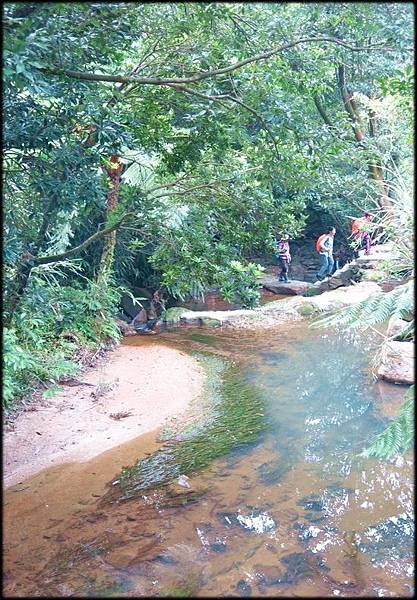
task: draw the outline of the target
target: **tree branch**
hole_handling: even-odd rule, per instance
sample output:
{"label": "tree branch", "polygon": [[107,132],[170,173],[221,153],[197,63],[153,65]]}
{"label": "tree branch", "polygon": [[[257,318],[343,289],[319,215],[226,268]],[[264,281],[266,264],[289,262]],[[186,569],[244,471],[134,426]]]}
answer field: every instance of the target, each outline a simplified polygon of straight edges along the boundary
{"label": "tree branch", "polygon": [[[153,199],[158,199],[162,197],[172,196],[176,195],[181,196],[185,195],[197,190],[202,189],[207,189],[218,188],[220,183],[227,183],[234,180],[236,177],[231,177],[224,179],[220,179],[201,184],[196,185],[189,188],[184,189],[177,191],[168,192],[152,198]],[[251,167],[240,173],[241,176],[249,172],[254,171],[259,169],[259,167]],[[157,188],[153,188],[148,194],[152,191],[160,188],[167,187],[171,187],[177,183],[177,182],[164,186],[160,186]]]}
{"label": "tree branch", "polygon": [[355,136],[356,141],[360,143],[364,140],[365,136],[362,128],[359,115],[356,109],[355,105],[352,101],[352,93],[348,90],[345,79],[345,66],[341,63],[338,68],[338,82],[340,91],[345,108],[349,115],[351,120]]}
{"label": "tree branch", "polygon": [[328,37],[308,38],[303,38],[268,51],[236,62],[228,66],[208,71],[203,71],[187,77],[179,78],[137,77],[133,76],[111,75],[83,72],[59,68],[60,67],[38,67],[39,69],[47,72],[65,75],[72,78],[83,80],[108,82],[117,83],[132,83],[144,85],[156,85],[179,84],[193,83],[233,71],[251,63],[267,59],[274,55],[291,48],[304,43],[324,42],[336,44],[355,52],[376,49],[382,49],[385,44],[374,44],[362,47],[353,46],[347,43],[337,39]]}
{"label": "tree branch", "polygon": [[318,95],[319,94],[315,94],[313,97],[314,103],[325,124],[330,128],[335,129],[335,127],[328,116],[324,108]]}
{"label": "tree branch", "polygon": [[29,260],[31,260],[34,266],[46,264],[66,259],[77,254],[89,246],[93,242],[105,235],[119,228],[120,226],[127,216],[134,214],[132,213],[126,213],[114,224],[104,229],[98,231],[79,245],[65,252],[56,255],[40,257],[34,257],[30,255]]}

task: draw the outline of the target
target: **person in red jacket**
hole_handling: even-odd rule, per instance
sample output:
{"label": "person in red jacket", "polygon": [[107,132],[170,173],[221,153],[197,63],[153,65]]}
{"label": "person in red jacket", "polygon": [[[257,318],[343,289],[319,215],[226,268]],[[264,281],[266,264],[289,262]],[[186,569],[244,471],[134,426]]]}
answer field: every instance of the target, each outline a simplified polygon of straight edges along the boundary
{"label": "person in red jacket", "polygon": [[363,217],[355,219],[352,223],[352,235],[355,245],[355,254],[358,258],[360,249],[365,248],[365,255],[369,255],[371,246],[370,229],[370,224],[372,220],[372,216],[370,213],[366,213]]}

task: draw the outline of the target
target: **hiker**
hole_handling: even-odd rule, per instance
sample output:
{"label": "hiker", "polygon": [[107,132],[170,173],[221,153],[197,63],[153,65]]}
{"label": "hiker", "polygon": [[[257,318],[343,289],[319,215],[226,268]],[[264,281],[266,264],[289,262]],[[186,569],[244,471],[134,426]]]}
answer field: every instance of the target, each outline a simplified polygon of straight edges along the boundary
{"label": "hiker", "polygon": [[279,277],[279,281],[289,282],[288,276],[289,264],[291,262],[291,258],[289,244],[289,234],[284,234],[279,237],[276,243],[276,247],[275,254],[278,260],[281,270]]}
{"label": "hiker", "polygon": [[332,273],[334,265],[333,252],[333,244],[336,231],[335,227],[330,227],[327,232],[319,237],[316,242],[316,250],[319,254],[320,260],[320,268],[316,276],[318,281],[322,281],[325,277],[329,277]]}
{"label": "hiker", "polygon": [[137,333],[156,334],[155,330],[158,319],[158,312],[160,314],[165,308],[165,303],[158,289],[154,293],[150,302],[148,311],[143,307],[135,317],[131,321],[130,325],[134,327]]}
{"label": "hiker", "polygon": [[148,330],[148,315],[146,309],[142,307],[142,308],[139,312],[132,320],[130,324],[130,325],[134,327],[137,332],[143,332]]}
{"label": "hiker", "polygon": [[354,219],[352,223],[352,231],[351,235],[354,240],[355,250],[354,248],[355,257],[358,258],[359,256],[359,251],[365,247],[365,255],[369,255],[371,246],[370,228],[370,224],[373,216],[369,213],[365,213],[363,217]]}

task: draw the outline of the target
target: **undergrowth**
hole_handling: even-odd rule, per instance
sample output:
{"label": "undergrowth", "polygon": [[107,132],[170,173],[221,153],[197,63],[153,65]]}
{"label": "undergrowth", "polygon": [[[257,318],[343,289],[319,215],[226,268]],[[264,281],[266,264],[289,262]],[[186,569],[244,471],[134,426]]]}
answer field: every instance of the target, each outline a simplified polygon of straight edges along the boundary
{"label": "undergrowth", "polygon": [[11,326],[3,329],[3,408],[7,410],[42,384],[55,385],[62,377],[74,375],[80,367],[75,356],[79,348],[86,347],[91,349],[98,348],[112,340],[120,340],[120,332],[114,319],[123,288],[112,286],[101,287],[91,280],[84,285],[74,282],[67,286],[55,285],[39,280],[34,280],[13,319]]}

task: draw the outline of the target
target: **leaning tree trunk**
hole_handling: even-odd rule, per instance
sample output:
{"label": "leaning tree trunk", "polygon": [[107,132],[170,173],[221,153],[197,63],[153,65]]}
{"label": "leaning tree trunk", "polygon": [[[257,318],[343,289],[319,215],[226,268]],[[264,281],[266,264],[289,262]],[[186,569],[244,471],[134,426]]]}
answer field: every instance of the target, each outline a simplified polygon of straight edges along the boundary
{"label": "leaning tree trunk", "polygon": [[16,273],[4,299],[3,318],[3,324],[7,327],[11,324],[13,316],[22,299],[28,283],[31,271],[34,265],[33,260],[33,256],[26,252],[22,254],[22,256],[16,270]]}
{"label": "leaning tree trunk", "polygon": [[[359,112],[353,97],[353,93],[348,89],[345,78],[345,69],[344,65],[339,65],[338,70],[338,81],[340,93],[346,110],[350,117],[356,141],[358,142],[359,146],[363,148],[366,136]],[[388,193],[388,186],[384,179],[382,167],[376,159],[368,159],[368,169],[371,177],[377,185],[379,189],[378,203],[380,208],[389,213],[392,208],[392,203],[389,198]],[[372,138],[375,134],[376,121],[375,123],[375,116],[371,111],[370,118],[370,135]]]}
{"label": "leaning tree trunk", "polygon": [[[118,205],[121,181],[121,176],[124,169],[124,165],[116,154],[110,157],[111,166],[105,168],[110,180],[110,184],[107,196],[106,213],[106,223]],[[100,261],[99,269],[97,277],[97,282],[101,284],[106,284],[112,271],[115,247],[116,243],[116,230],[114,230],[104,236],[104,244]]]}

